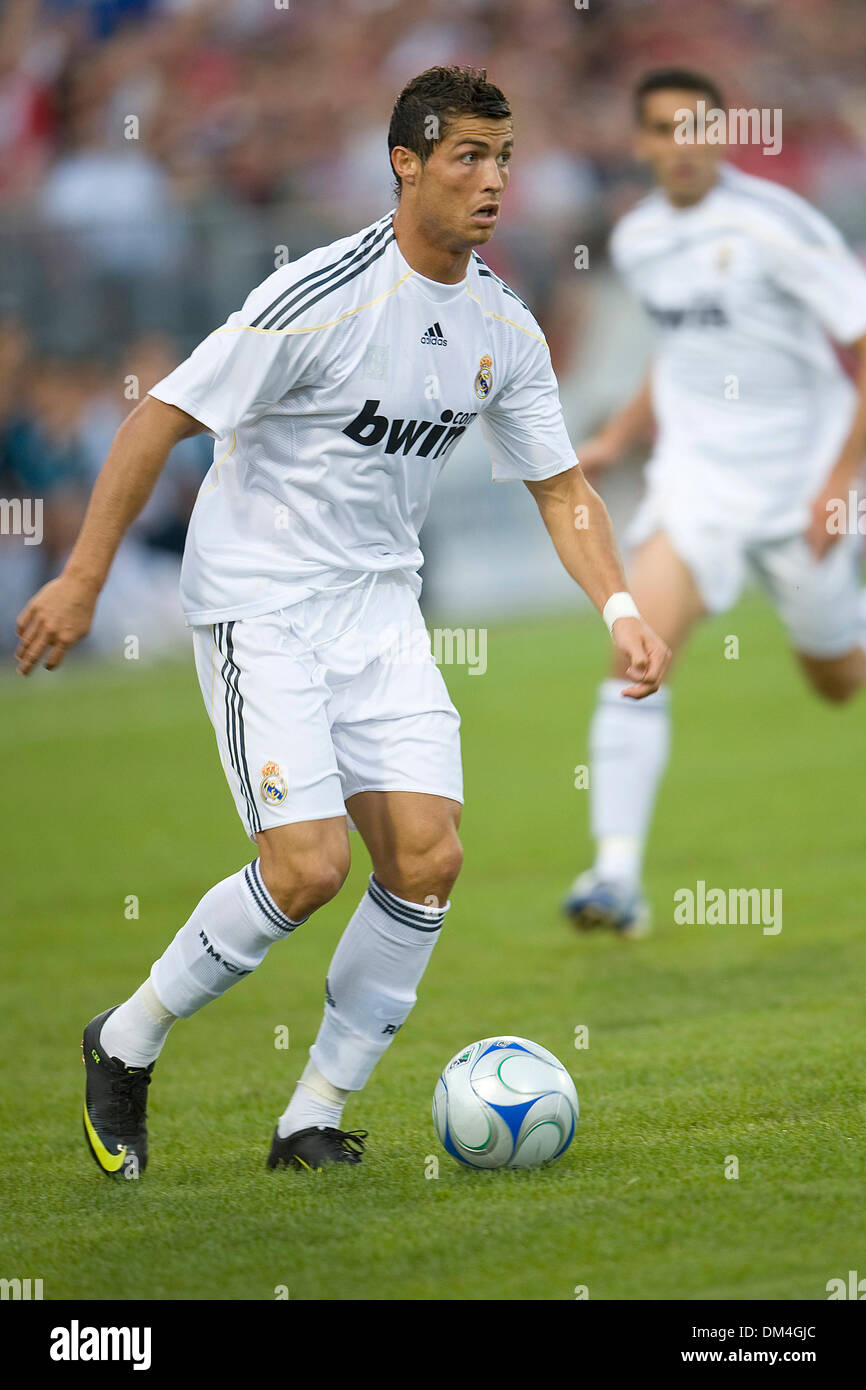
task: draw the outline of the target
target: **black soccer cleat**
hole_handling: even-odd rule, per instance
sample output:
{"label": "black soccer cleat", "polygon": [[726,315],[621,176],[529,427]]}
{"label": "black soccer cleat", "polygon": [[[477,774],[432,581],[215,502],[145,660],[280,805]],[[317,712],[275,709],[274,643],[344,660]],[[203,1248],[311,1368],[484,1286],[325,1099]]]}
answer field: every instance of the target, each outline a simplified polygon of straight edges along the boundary
{"label": "black soccer cleat", "polygon": [[324,1165],[334,1163],[359,1164],[362,1160],[363,1150],[367,1132],[361,1130],[345,1132],[329,1127],[313,1126],[294,1133],[284,1138],[275,1130],[267,1166],[273,1170],[282,1165],[319,1173]]}
{"label": "black soccer cleat", "polygon": [[97,1016],[85,1027],[82,1042],[82,1058],[86,1072],[86,1092],[83,1116],[84,1131],[91,1154],[102,1171],[111,1176],[137,1175],[145,1169],[147,1160],[146,1100],[154,1063],[146,1067],[127,1067],[120,1059],[110,1057],[100,1048],[99,1039],[102,1026],[114,1007]]}

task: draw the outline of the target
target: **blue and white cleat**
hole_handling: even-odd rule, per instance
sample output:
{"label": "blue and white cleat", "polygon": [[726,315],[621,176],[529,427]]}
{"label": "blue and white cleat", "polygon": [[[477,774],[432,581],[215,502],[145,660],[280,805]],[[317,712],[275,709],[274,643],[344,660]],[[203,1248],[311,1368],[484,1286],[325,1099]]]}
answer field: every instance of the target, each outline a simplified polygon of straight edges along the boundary
{"label": "blue and white cleat", "polygon": [[573,883],[563,904],[563,911],[577,929],[583,931],[599,928],[613,929],[621,937],[634,939],[646,936],[651,931],[651,914],[649,905],[638,889],[612,880],[601,878],[593,868],[579,876]]}

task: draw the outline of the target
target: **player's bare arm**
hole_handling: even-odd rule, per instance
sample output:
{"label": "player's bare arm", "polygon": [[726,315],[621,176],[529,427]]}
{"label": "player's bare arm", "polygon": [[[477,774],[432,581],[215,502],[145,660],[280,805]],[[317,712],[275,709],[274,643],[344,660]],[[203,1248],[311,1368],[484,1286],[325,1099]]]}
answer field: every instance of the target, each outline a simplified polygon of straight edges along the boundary
{"label": "player's bare arm", "polygon": [[[604,503],[585,478],[580,466],[545,480],[525,483],[535,499],[544,522],[563,565],[601,613],[612,595],[627,592],[627,586],[611,522]],[[622,693],[632,699],[641,699],[658,689],[671,658],[670,650],[640,617],[624,616],[613,621],[611,630],[613,642],[627,660],[627,676],[633,682]]]}
{"label": "player's bare arm", "polygon": [[810,546],[816,557],[821,558],[839,538],[841,532],[835,532],[828,527],[831,506],[838,498],[847,501],[848,490],[855,486],[866,455],[866,334],[850,345],[856,355],[858,398],[857,406],[849,433],[821,491],[814,500],[808,537]]}
{"label": "player's bare arm", "polygon": [[587,474],[617,465],[631,449],[650,440],[655,423],[651,397],[651,380],[648,372],[637,394],[599,430],[575,450],[581,467]]}
{"label": "player's bare arm", "polygon": [[61,574],[39,589],[16,620],[19,643],[16,653],[19,674],[27,676],[42,660],[49,671],[60,665],[67,651],[89,633],[96,604],[121,540],[146,503],[175,443],[203,431],[204,426],[184,411],[147,396],[120,426],[93,490],[78,539]]}

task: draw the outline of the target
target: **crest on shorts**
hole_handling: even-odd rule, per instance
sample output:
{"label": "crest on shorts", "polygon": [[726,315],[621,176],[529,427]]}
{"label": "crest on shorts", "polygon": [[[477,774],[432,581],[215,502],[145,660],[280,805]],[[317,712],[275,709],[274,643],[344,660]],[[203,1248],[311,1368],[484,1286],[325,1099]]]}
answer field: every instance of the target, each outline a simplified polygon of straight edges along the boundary
{"label": "crest on shorts", "polygon": [[488,353],[481,357],[478,372],[475,377],[474,388],[476,396],[480,399],[484,400],[490,395],[493,384],[492,358]]}
{"label": "crest on shorts", "polygon": [[287,795],[287,786],[285,780],[280,774],[279,764],[272,762],[266,762],[261,769],[262,780],[260,787],[261,796],[266,803],[277,805],[282,803]]}

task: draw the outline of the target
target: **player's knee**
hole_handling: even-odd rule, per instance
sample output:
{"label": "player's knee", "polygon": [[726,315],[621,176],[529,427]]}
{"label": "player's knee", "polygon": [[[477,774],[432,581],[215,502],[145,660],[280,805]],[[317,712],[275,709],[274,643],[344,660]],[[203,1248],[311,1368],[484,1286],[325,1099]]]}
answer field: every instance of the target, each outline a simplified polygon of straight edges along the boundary
{"label": "player's knee", "polygon": [[866,656],[861,660],[848,660],[835,665],[808,664],[806,668],[808,677],[813,690],[823,699],[834,704],[843,704],[852,698],[866,681]]}
{"label": "player's knee", "polygon": [[434,863],[441,882],[447,883],[449,892],[458,878],[463,862],[463,848],[456,831],[439,842],[434,853]]}
{"label": "player's knee", "polygon": [[406,844],[395,850],[381,870],[382,881],[392,892],[408,901],[424,901],[431,896],[446,900],[462,868],[463,852],[456,829],[452,828],[433,838]]}
{"label": "player's knee", "polygon": [[812,684],[815,691],[820,697],[830,703],[838,705],[844,704],[856,694],[863,684],[863,676],[851,676],[829,680],[817,680],[813,679]]}
{"label": "player's knee", "polygon": [[858,648],[839,658],[827,660],[821,660],[800,654],[801,665],[814,692],[823,699],[834,704],[843,704],[852,698],[866,681],[866,652]]}
{"label": "player's knee", "polygon": [[269,893],[281,911],[295,920],[307,915],[335,897],[345,881],[349,868],[349,853],[308,851],[301,854],[262,865],[262,875]]}

